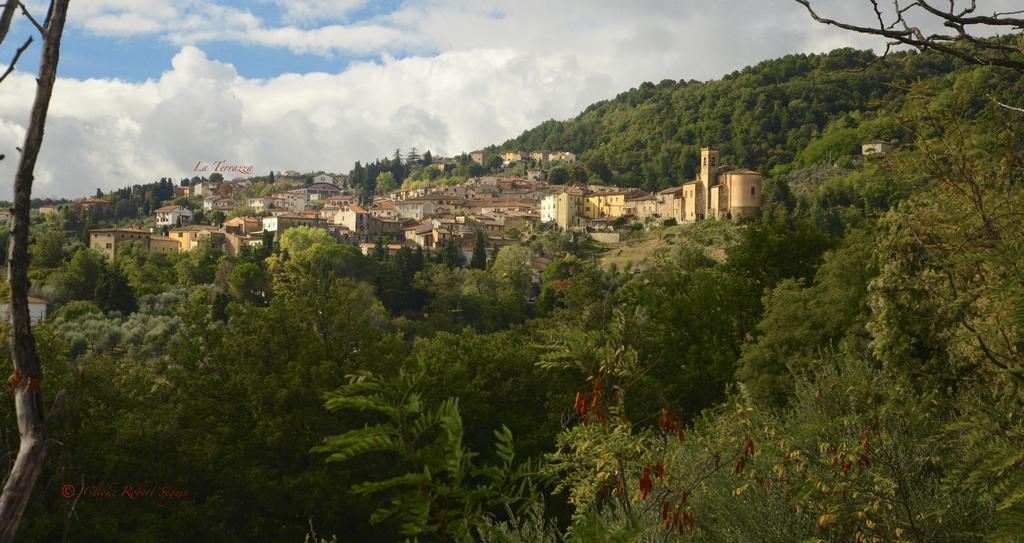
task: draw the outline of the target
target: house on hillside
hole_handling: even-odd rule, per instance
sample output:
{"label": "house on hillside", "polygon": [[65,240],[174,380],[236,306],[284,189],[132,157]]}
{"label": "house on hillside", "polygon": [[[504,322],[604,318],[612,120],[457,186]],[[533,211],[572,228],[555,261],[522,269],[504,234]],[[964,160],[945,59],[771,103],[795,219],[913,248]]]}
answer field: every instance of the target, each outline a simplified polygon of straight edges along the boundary
{"label": "house on hillside", "polygon": [[306,226],[316,228],[324,228],[327,222],[322,218],[300,214],[290,213],[275,216],[263,217],[262,221],[263,231],[268,231],[274,233],[275,240],[280,239],[281,234],[288,229],[299,226]]}
{"label": "house on hillside", "polygon": [[488,153],[484,150],[476,150],[469,153],[470,158],[479,165],[483,165],[485,161],[488,157]]}
{"label": "house on hillside", "polygon": [[[46,318],[48,301],[35,297],[29,296],[27,297],[30,322],[33,325]],[[9,301],[5,299],[0,304],[0,315],[6,322],[11,322],[10,306]]]}
{"label": "house on hillside", "polygon": [[262,222],[259,218],[253,217],[246,217],[235,217],[228,220],[223,223],[223,227],[226,232],[241,235],[247,235],[262,231]]}
{"label": "house on hillside", "polygon": [[343,189],[332,183],[316,182],[306,186],[295,189],[289,192],[303,194],[307,200],[313,201],[326,200],[343,194]]}
{"label": "house on hillside", "polygon": [[867,156],[883,156],[892,152],[894,148],[893,144],[880,140],[874,140],[862,145],[862,155]]}
{"label": "house on hillside", "polygon": [[157,227],[168,227],[188,225],[191,221],[192,217],[192,211],[180,205],[166,205],[155,210],[156,220]]}
{"label": "house on hillside", "polygon": [[106,208],[110,206],[110,202],[104,199],[96,198],[85,198],[75,202],[75,205],[80,206],[84,210],[88,211],[95,207],[99,207]]}
{"label": "house on hillside", "polygon": [[547,178],[548,172],[549,171],[541,168],[529,168],[526,172],[526,178],[531,181],[545,181]]}

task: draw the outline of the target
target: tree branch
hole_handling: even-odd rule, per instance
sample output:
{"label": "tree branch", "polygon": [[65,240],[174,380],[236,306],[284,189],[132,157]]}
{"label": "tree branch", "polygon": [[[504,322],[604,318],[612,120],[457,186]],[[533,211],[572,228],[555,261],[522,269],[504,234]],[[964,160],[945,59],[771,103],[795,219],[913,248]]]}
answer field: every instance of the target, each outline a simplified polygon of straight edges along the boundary
{"label": "tree branch", "polygon": [[986,96],[988,96],[996,105],[1014,111],[1024,113],[1024,108],[1017,107],[1005,104],[995,99],[995,97],[990,94]]}
{"label": "tree branch", "polygon": [[[957,14],[951,4],[949,13],[936,8],[924,0],[914,0],[902,6],[898,0],[894,0],[894,20],[887,25],[877,0],[869,0],[879,27],[857,25],[821,16],[813,8],[810,0],[793,0],[803,6],[816,22],[854,32],[883,37],[920,50],[933,49],[971,64],[1002,67],[1024,72],[1024,47],[1003,42],[998,39],[982,39],[968,32],[968,26],[1010,27],[1024,29],[1024,19],[1007,17],[1011,12],[997,13],[992,16],[968,16],[976,9],[974,4]],[[937,18],[947,27],[956,31],[955,35],[941,34],[924,35],[920,28],[910,25],[904,15],[913,8],[919,8]]]}
{"label": "tree branch", "polygon": [[14,71],[16,65],[20,57],[33,41],[33,37],[29,35],[29,37],[26,41],[22,46],[18,48],[12,60],[7,69],[0,77],[0,82],[3,82],[10,73]]}
{"label": "tree branch", "polygon": [[[38,22],[28,11],[26,7],[23,2],[18,1],[17,3],[25,17],[29,19],[30,21],[36,28],[45,38],[46,35],[46,30]],[[15,0],[11,0],[12,2]]]}

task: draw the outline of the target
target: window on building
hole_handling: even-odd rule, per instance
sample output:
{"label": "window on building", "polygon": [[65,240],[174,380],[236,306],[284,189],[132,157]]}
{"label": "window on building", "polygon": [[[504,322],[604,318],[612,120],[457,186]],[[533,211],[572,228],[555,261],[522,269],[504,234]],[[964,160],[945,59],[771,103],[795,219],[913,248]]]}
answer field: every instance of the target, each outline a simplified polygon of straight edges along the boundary
{"label": "window on building", "polygon": [[112,247],[112,243],[106,243],[105,245],[106,249],[111,249]]}
{"label": "window on building", "polygon": [[756,187],[751,187],[751,196],[755,196],[756,192]]}

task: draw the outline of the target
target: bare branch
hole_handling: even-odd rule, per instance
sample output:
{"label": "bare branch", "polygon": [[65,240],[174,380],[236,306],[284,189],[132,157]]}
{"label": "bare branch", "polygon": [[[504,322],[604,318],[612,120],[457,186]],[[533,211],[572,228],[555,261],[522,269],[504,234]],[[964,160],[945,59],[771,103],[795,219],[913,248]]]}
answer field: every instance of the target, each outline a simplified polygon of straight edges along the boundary
{"label": "bare branch", "polygon": [[29,19],[30,21],[43,36],[45,36],[46,32],[43,27],[38,22],[29,12],[23,2],[18,1],[17,3],[25,17]]}
{"label": "bare branch", "polygon": [[[812,18],[819,23],[859,33],[883,37],[895,42],[922,50],[935,50],[971,64],[1002,67],[1024,72],[1024,47],[1003,41],[998,38],[985,39],[972,34],[968,27],[1010,27],[1024,29],[1024,19],[1008,17],[1016,12],[995,13],[991,16],[974,16],[976,2],[956,14],[955,2],[950,2],[949,11],[939,9],[925,0],[911,0],[904,4],[897,0],[893,0],[893,21],[887,24],[878,0],[868,0],[873,10],[878,26],[863,26],[836,20],[818,14],[813,8],[810,0],[793,0],[805,7]],[[912,8],[918,8],[939,19],[943,25],[954,30],[955,34],[933,34],[926,36],[919,27],[913,26],[907,22],[906,15]]]}
{"label": "bare branch", "polygon": [[996,104],[1001,107],[1014,111],[1024,113],[1024,108],[1017,107],[1008,105],[1003,103],[999,101],[993,96],[989,93],[988,97]]}
{"label": "bare branch", "polygon": [[960,25],[982,25],[1024,27],[1024,19],[1020,18],[1008,18],[999,13],[994,16],[977,16],[969,17],[947,13],[932,6],[925,0],[916,0],[914,4],[935,15],[949,22]]}
{"label": "bare branch", "polygon": [[12,60],[7,69],[0,77],[0,82],[6,79],[9,74],[14,71],[16,65],[20,57],[33,41],[33,37],[29,35],[29,37],[26,41],[22,46],[18,48]]}

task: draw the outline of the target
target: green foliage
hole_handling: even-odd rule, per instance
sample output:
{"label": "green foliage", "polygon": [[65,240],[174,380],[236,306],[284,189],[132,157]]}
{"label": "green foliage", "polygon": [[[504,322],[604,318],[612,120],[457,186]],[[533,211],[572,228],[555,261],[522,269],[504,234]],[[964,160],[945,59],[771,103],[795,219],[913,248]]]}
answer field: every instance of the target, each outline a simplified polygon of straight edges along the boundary
{"label": "green foliage", "polygon": [[752,225],[743,231],[743,241],[727,250],[728,265],[736,274],[749,279],[760,288],[772,289],[782,279],[801,279],[806,282],[811,279],[824,252],[833,245],[832,239],[807,221],[789,221],[781,219],[761,221]]}
{"label": "green foliage", "polygon": [[450,398],[433,407],[425,403],[418,385],[424,374],[422,367],[410,370],[402,369],[394,379],[384,379],[371,373],[361,372],[351,375],[349,384],[326,396],[326,407],[331,410],[353,410],[374,415],[375,424],[328,437],[313,451],[327,454],[326,462],[346,462],[365,454],[384,455],[396,461],[389,478],[363,482],[351,487],[356,495],[377,496],[378,504],[371,518],[373,523],[389,522],[401,536],[445,540],[464,540],[500,506],[512,507],[514,511],[533,501],[536,476],[529,462],[515,466],[511,431],[506,427],[494,432],[499,465],[479,466],[475,460],[476,454],[463,446],[463,423],[456,398]]}
{"label": "green foliage", "polygon": [[838,128],[829,132],[810,143],[799,152],[795,158],[795,165],[804,166],[822,162],[832,163],[841,158],[854,156],[860,153],[861,144],[867,141],[861,135],[860,130],[853,128]]}
{"label": "green foliage", "polygon": [[264,270],[259,266],[253,263],[243,263],[233,269],[227,281],[229,293],[238,301],[244,303],[259,303],[263,301],[266,295],[268,279]]}
{"label": "green foliage", "polygon": [[566,185],[570,180],[569,170],[562,166],[556,166],[548,172],[547,180],[550,184],[559,185]]}
{"label": "green foliage", "polygon": [[876,138],[903,138],[897,123],[880,115],[879,109],[892,110],[903,104],[899,83],[942,78],[956,67],[935,54],[899,53],[880,60],[871,52],[842,49],[819,55],[789,55],[740,70],[714,82],[666,81],[656,84],[646,82],[611,99],[593,104],[572,120],[546,122],[503,144],[499,149],[564,149],[576,152],[589,171],[606,182],[651,190],[675,186],[694,178],[699,168],[699,148],[710,144],[721,148],[723,163],[769,172],[778,167],[828,158],[829,150],[849,156],[862,142]]}
{"label": "green foliage", "polygon": [[[260,251],[227,257],[206,247],[178,255],[158,255],[127,246],[112,263],[83,246],[83,230],[119,220],[107,211],[58,213],[33,224],[32,293],[52,301],[48,318],[33,326],[45,374],[44,395],[68,389],[68,405],[48,426],[51,453],[18,536],[25,541],[59,541],[66,526],[81,541],[286,541],[335,533],[338,540],[629,541],[1014,541],[1024,527],[1021,402],[1024,313],[1024,210],[1020,115],[988,99],[1024,95],[1023,83],[989,68],[963,69],[930,55],[898,54],[853,73],[870,54],[840,51],[770,61],[717,81],[647,84],[593,107],[571,122],[548,122],[524,136],[523,146],[578,150],[582,161],[565,169],[567,181],[618,182],[653,188],[693,175],[697,145],[718,143],[730,162],[768,171],[765,218],[741,223],[715,221],[638,231],[613,250],[571,233],[530,228],[487,263],[479,254],[463,269],[461,247],[447,243],[428,255],[412,249],[369,256],[314,229],[289,229],[276,252],[269,232]],[[390,181],[432,185],[457,182],[484,169],[461,156],[454,173],[441,175],[410,154],[355,167],[352,178],[365,198]],[[82,498],[71,515],[58,486],[81,481],[147,481],[190,489],[189,499],[157,504]],[[120,219],[152,208],[173,185],[167,180],[108,194]],[[868,160],[850,156],[858,139],[902,140],[894,154]],[[12,401],[0,410],[5,429],[17,427]],[[607,271],[597,264],[619,249],[629,250]],[[260,180],[253,193],[275,190]]]}
{"label": "green foliage", "polygon": [[128,279],[120,269],[110,266],[102,255],[89,249],[79,249],[72,258],[62,276],[61,298],[68,301],[77,300],[92,300],[102,309],[129,313],[137,309],[135,295],[128,283]]}
{"label": "green foliage", "polygon": [[860,231],[849,233],[838,248],[826,253],[811,285],[805,287],[800,280],[786,279],[764,297],[764,315],[756,328],[756,340],[744,345],[736,376],[745,383],[753,396],[766,404],[784,404],[793,384],[793,371],[808,371],[805,361],[813,360],[819,349],[840,345],[852,349],[865,350],[867,340],[864,328],[869,317],[866,304],[868,284],[878,273],[873,257],[875,239],[871,232]]}
{"label": "green foliage", "polygon": [[281,235],[279,243],[281,251],[287,251],[290,257],[301,259],[306,258],[307,255],[315,252],[323,247],[334,244],[334,240],[330,236],[324,229],[305,226],[300,226],[287,229]]}

